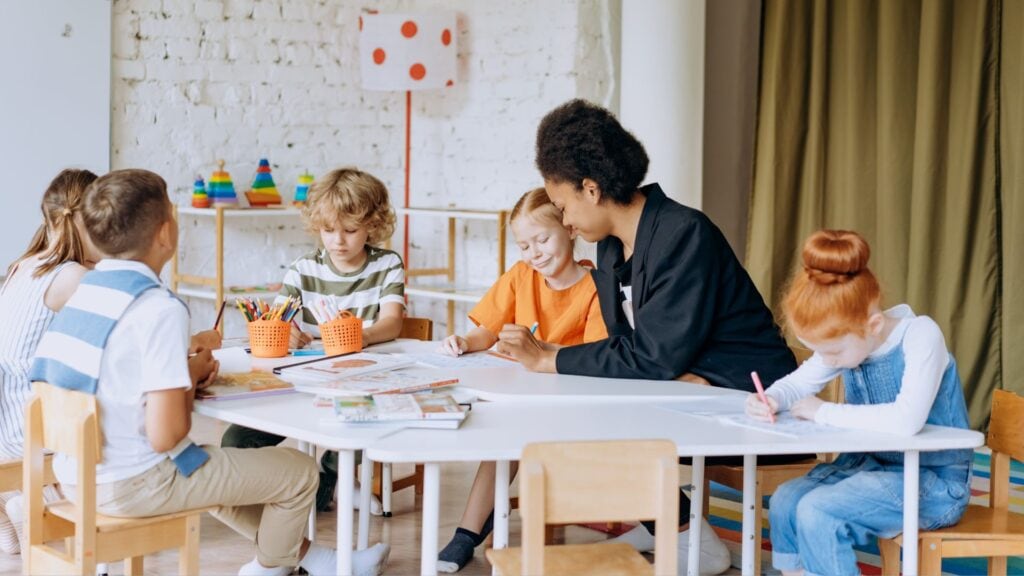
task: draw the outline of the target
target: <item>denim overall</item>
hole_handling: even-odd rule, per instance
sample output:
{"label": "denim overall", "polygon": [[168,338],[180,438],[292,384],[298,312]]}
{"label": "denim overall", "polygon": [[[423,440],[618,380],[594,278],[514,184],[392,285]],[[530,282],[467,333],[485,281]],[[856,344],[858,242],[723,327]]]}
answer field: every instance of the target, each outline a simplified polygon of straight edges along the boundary
{"label": "denim overall", "polygon": [[[781,570],[804,569],[808,575],[858,575],[859,571],[853,545],[866,545],[876,537],[889,538],[901,533],[903,524],[903,454],[899,452],[841,454],[834,463],[819,464],[805,476],[782,484],[770,499],[770,523],[774,567]],[[968,504],[972,451],[967,449],[920,453],[919,520],[922,531],[953,525],[959,520]],[[844,370],[842,374],[847,404],[884,404],[893,402],[898,395],[905,366],[902,344],[880,357],[870,358],[856,368]],[[954,358],[949,360],[926,423],[965,429],[969,428],[966,406]]]}

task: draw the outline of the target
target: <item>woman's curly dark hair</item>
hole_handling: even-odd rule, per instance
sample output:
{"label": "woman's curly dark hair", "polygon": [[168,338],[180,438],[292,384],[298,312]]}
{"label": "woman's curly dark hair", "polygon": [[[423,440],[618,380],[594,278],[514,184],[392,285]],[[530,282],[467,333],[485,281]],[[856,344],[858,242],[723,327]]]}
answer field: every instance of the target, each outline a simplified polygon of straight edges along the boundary
{"label": "woman's curly dark hair", "polygon": [[544,179],[556,182],[571,182],[580,190],[584,178],[590,178],[598,184],[603,195],[618,204],[629,204],[644,178],[648,168],[649,160],[642,144],[618,122],[612,113],[601,107],[581,99],[574,99],[554,109],[543,118],[538,129],[536,147],[536,164]]}

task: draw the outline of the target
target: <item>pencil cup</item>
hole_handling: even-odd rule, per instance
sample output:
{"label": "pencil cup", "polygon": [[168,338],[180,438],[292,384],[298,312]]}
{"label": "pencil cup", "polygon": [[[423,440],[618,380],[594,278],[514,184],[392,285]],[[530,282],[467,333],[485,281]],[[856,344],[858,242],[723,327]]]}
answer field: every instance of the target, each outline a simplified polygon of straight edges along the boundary
{"label": "pencil cup", "polygon": [[339,317],[326,323],[318,324],[326,355],[334,355],[362,351],[362,320],[347,311],[343,311]]}
{"label": "pencil cup", "polygon": [[267,358],[285,357],[288,353],[288,349],[291,326],[288,322],[276,320],[258,320],[247,323],[252,357]]}

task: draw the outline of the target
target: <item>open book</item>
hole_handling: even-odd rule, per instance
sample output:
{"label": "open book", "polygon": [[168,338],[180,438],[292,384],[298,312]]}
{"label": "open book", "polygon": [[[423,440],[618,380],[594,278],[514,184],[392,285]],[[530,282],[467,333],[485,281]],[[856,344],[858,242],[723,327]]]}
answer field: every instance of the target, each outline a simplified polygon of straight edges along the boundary
{"label": "open book", "polygon": [[440,423],[446,422],[445,428],[457,428],[466,417],[466,413],[449,394],[388,394],[354,398],[335,398],[334,403],[335,420],[343,422],[383,422],[396,423],[424,421],[436,422],[435,426],[442,427]]}
{"label": "open book", "polygon": [[420,392],[448,387],[458,384],[458,378],[418,374],[402,370],[393,370],[368,373],[326,382],[297,382],[296,387],[299,391],[325,396],[360,396]]}
{"label": "open book", "polygon": [[363,374],[394,369],[410,365],[413,360],[400,355],[364,352],[360,352],[313,359],[308,361],[276,367],[273,372],[291,380],[310,382],[328,382],[344,379]]}
{"label": "open book", "polygon": [[238,399],[287,393],[295,391],[292,384],[284,381],[270,373],[250,371],[241,373],[219,374],[212,384],[196,391],[197,399],[210,400]]}

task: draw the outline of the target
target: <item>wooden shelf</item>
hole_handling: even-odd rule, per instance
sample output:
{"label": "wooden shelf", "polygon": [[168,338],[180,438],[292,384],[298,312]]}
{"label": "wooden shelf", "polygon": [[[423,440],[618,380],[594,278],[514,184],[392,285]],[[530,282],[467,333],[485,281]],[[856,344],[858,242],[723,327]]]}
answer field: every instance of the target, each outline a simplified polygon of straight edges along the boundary
{"label": "wooden shelf", "polygon": [[463,210],[452,208],[433,208],[411,207],[409,208],[396,208],[397,215],[420,215],[452,218],[461,219],[473,219],[495,221],[503,221],[508,211],[470,210]]}
{"label": "wooden shelf", "polygon": [[291,206],[268,208],[240,208],[221,206],[213,208],[195,208],[191,206],[175,207],[177,216],[214,217],[215,244],[213,249],[215,257],[215,274],[211,276],[183,273],[180,269],[177,252],[171,262],[171,289],[182,296],[221,302],[226,296],[243,297],[250,296],[272,298],[278,293],[266,291],[242,292],[227,292],[225,286],[224,263],[224,229],[226,220],[235,218],[298,217],[301,213],[298,208]]}
{"label": "wooden shelf", "polygon": [[[416,268],[406,262],[406,278],[407,282],[405,293],[409,296],[441,300],[447,301],[447,313],[448,335],[454,334],[455,302],[474,304],[478,302],[486,292],[487,288],[461,287],[455,285],[456,275],[455,255],[456,247],[456,220],[481,220],[495,222],[498,253],[496,279],[505,272],[506,242],[508,211],[502,210],[486,210],[447,208],[408,207],[395,209],[398,215],[406,217],[416,216],[445,218],[448,222],[448,236],[447,263],[445,267],[425,268]],[[410,285],[413,278],[443,277],[448,284],[422,285]]]}
{"label": "wooden shelf", "polygon": [[[302,212],[298,208],[290,206],[282,206],[280,207],[250,208],[224,207],[222,210],[225,218],[265,217],[298,216]],[[177,207],[177,213],[181,215],[214,217],[217,214],[218,208],[197,208],[190,206]]]}
{"label": "wooden shelf", "polygon": [[476,304],[486,293],[487,287],[470,288],[466,287],[462,288],[453,286],[411,286],[407,285],[405,289],[406,294],[412,296],[420,296],[426,298],[455,301]]}

